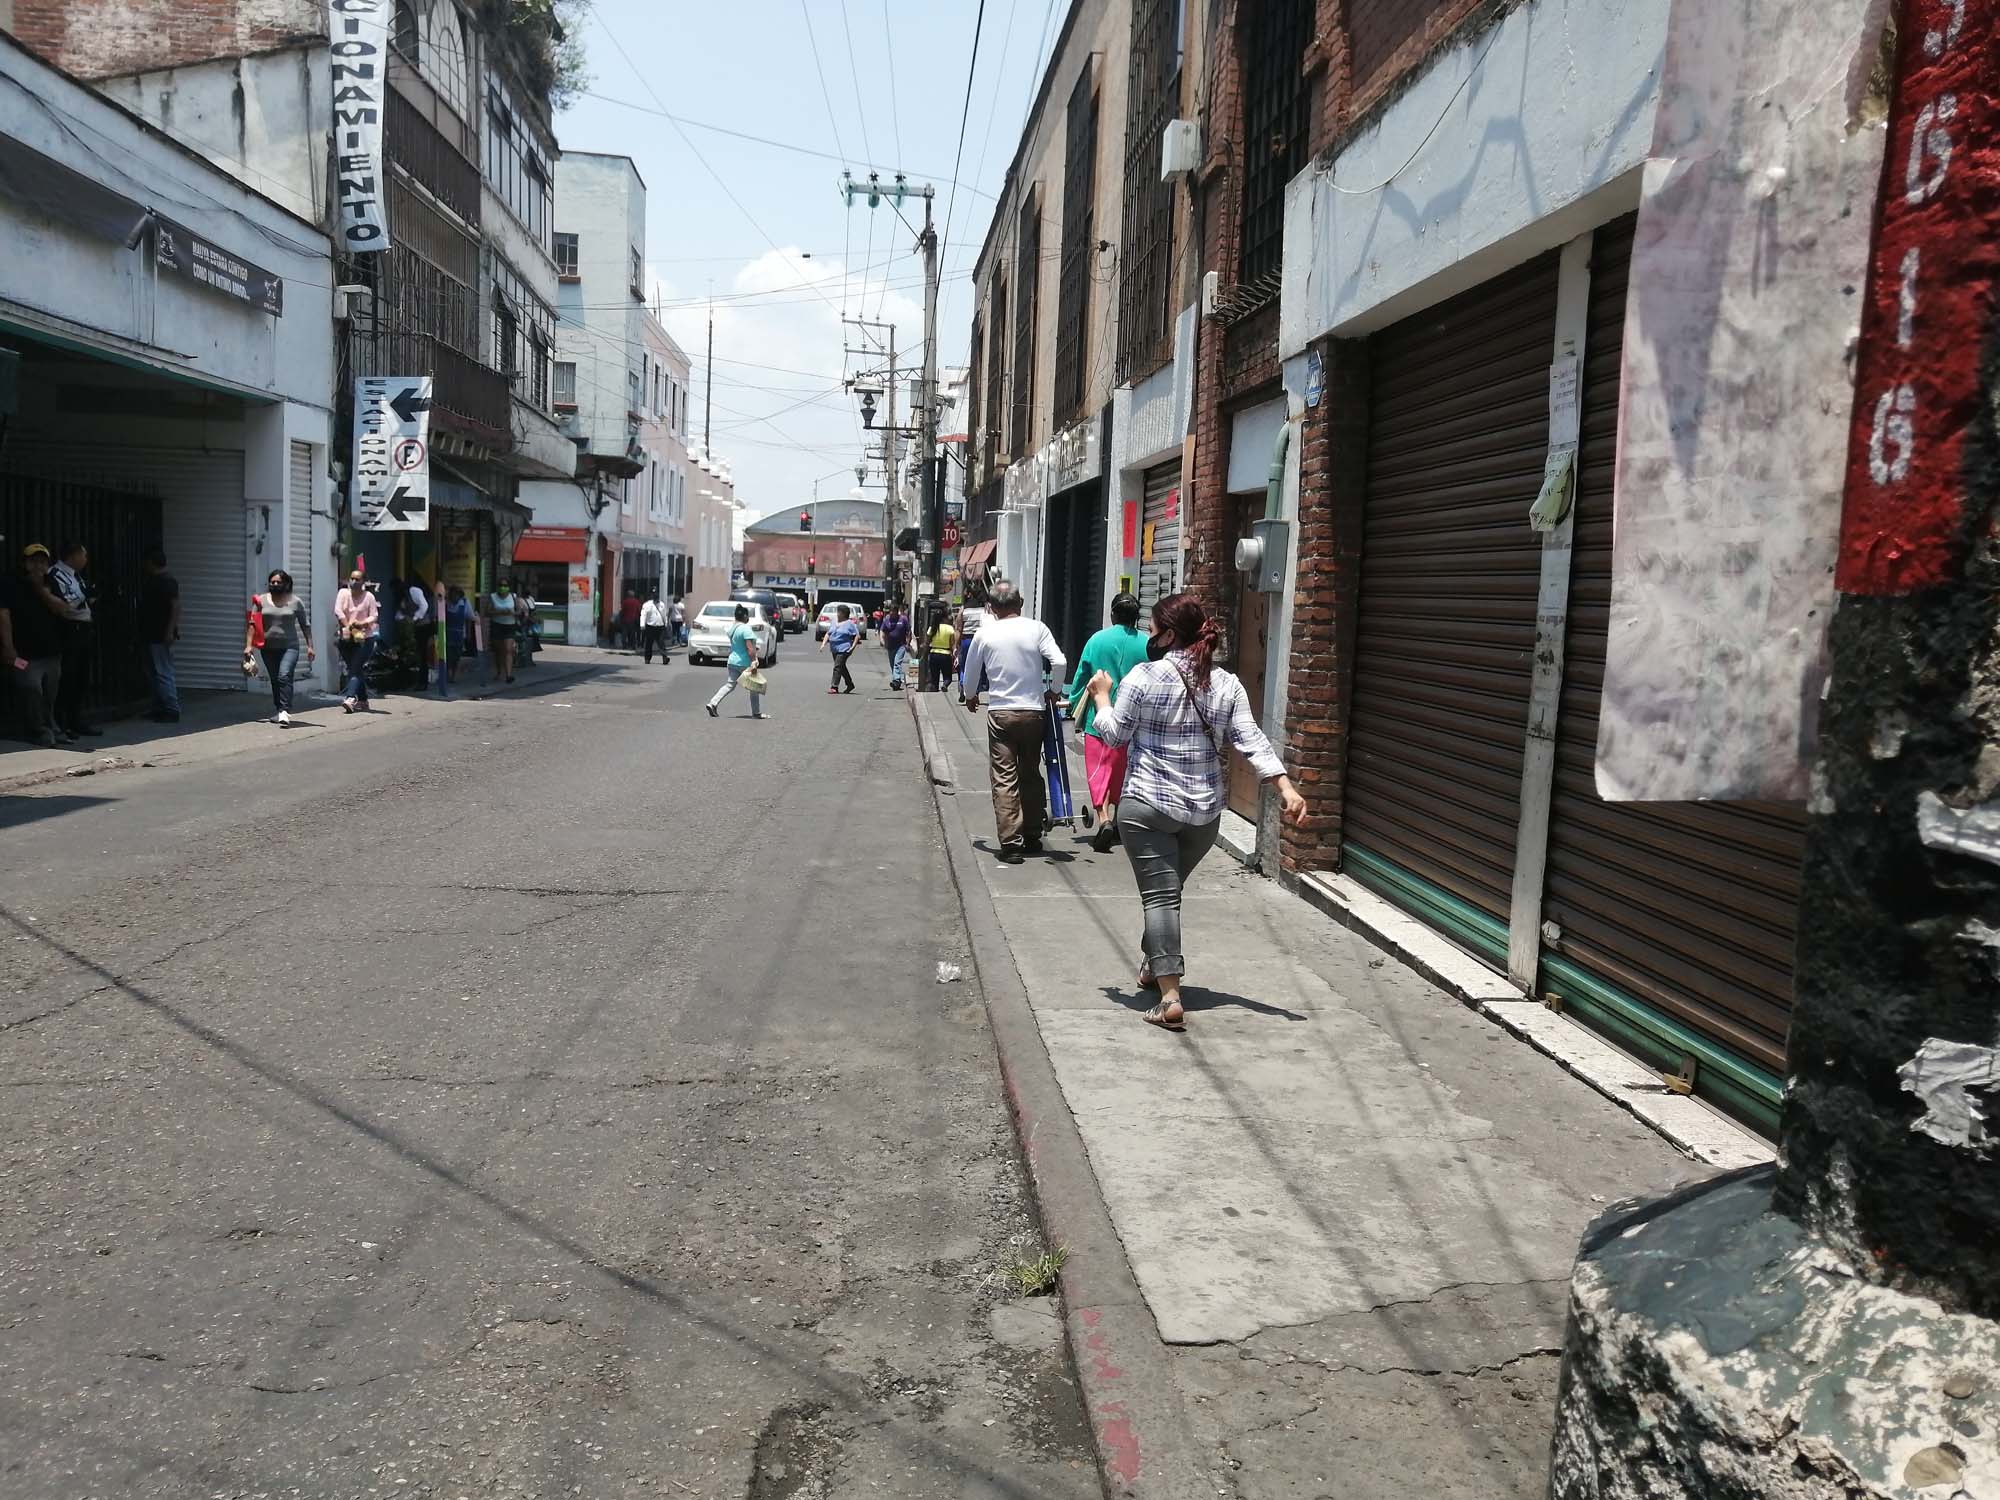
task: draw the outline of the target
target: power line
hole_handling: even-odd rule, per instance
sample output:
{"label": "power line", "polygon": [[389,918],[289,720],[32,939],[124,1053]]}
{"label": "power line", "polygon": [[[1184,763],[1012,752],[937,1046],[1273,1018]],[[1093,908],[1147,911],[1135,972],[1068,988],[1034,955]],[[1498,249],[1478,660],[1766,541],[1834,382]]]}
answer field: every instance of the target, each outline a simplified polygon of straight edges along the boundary
{"label": "power line", "polygon": [[838,308],[826,294],[798,273],[796,266],[752,214],[694,144],[680,124],[667,110],[649,81],[605,22],[601,10],[592,9],[592,18],[658,105],[690,152],[710,175],[724,194],[766,242],[794,272],[803,285],[809,287],[838,315]]}
{"label": "power line", "polygon": [[869,140],[865,107],[854,54],[850,24],[846,4],[842,1],[841,14],[848,58],[850,66],[850,76],[854,87],[865,152],[872,158],[872,146]]}
{"label": "power line", "polygon": [[980,38],[983,26],[984,0],[979,0],[961,118],[961,124],[952,172],[950,178],[951,190],[943,234],[940,238],[940,255],[948,242],[954,213],[969,110],[975,78]]}
{"label": "power line", "polygon": [[889,18],[888,0],[883,0],[883,16],[886,56],[889,74],[893,137],[897,157],[899,161],[902,155],[900,135],[900,121],[893,49],[893,30]]}
{"label": "power line", "polygon": [[824,76],[823,67],[811,21],[807,0],[800,0],[800,9],[805,22],[814,62],[836,147],[844,159],[846,154],[841,141],[828,87]]}

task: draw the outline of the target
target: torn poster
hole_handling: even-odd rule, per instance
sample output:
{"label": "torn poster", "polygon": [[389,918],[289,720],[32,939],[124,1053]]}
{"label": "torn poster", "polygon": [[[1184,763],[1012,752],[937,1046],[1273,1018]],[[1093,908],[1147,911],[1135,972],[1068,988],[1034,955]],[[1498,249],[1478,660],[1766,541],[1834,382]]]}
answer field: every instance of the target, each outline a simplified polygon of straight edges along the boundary
{"label": "torn poster", "polygon": [[1852,394],[1848,347],[1858,325],[1884,140],[1881,102],[1868,96],[1883,7],[1869,0],[1674,0],[1652,153],[1645,170],[1624,327],[1611,612],[1596,765],[1597,791],[1608,800],[1804,799],[1816,727]]}

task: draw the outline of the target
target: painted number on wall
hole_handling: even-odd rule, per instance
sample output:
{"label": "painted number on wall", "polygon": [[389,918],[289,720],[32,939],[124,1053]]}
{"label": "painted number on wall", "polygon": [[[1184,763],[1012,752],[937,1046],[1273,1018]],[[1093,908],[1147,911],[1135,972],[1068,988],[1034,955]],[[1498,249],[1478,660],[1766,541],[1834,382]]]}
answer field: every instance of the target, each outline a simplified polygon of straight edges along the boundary
{"label": "painted number on wall", "polygon": [[1994,24],[2000,0],[1911,0],[1900,42],[1877,229],[1863,316],[1837,575],[1842,592],[1874,595],[1903,594],[1944,581],[1958,571],[1965,544],[1964,438],[1970,423],[1982,419],[1978,372],[2000,270],[2000,149],[1993,137],[2000,73]]}

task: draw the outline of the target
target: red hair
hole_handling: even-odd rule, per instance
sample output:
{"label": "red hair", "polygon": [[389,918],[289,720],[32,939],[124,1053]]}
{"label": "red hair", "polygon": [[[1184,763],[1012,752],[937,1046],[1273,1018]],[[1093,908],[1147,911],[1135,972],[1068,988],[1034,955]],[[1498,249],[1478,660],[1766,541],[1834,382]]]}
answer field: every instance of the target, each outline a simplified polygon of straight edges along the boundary
{"label": "red hair", "polygon": [[1159,600],[1151,613],[1155,634],[1169,634],[1175,643],[1174,649],[1188,652],[1196,688],[1204,692],[1209,686],[1215,649],[1220,639],[1220,629],[1198,596],[1189,592],[1181,592]]}

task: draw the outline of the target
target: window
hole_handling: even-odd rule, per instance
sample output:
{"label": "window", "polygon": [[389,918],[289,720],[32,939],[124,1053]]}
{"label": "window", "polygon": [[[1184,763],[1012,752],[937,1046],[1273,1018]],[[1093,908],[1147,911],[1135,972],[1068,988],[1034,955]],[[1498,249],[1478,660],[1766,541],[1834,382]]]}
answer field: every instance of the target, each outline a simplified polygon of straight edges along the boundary
{"label": "window", "polygon": [[628,368],[628,415],[637,416],[642,410],[642,398],[643,378],[640,370]]}
{"label": "window", "polygon": [[395,0],[392,23],[391,46],[413,65],[419,64],[420,56],[420,28],[413,0]]}
{"label": "window", "polygon": [[993,457],[993,467],[997,468],[1001,452],[1004,400],[1007,291],[1005,276],[996,275],[992,292],[985,421],[987,450]]}
{"label": "window", "polygon": [[470,74],[471,49],[468,45],[463,21],[453,0],[428,0],[423,13],[419,49],[414,58],[420,73],[435,89],[443,103],[462,119],[469,119],[472,93]]}
{"label": "window", "polygon": [[631,247],[629,251],[630,270],[629,277],[629,285],[632,295],[643,301],[643,258],[640,250],[636,247]]}
{"label": "window", "polygon": [[1180,92],[1182,0],[1135,0],[1130,48],[1123,225],[1119,270],[1119,379],[1132,380],[1149,372],[1170,357],[1174,291],[1172,282],[1174,185],[1160,180],[1160,155],[1163,132],[1178,105]]}
{"label": "window", "polygon": [[1078,416],[1086,397],[1086,368],[1092,275],[1096,239],[1093,213],[1098,110],[1091,62],[1087,57],[1067,107],[1062,231],[1053,399],[1055,424],[1062,427]]}
{"label": "window", "polygon": [[545,411],[549,407],[551,358],[554,346],[554,310],[533,293],[524,279],[506,261],[495,256],[493,299],[493,365],[515,383],[515,395]]}
{"label": "window", "polygon": [[554,236],[554,257],[559,278],[572,281],[579,280],[579,242],[577,234],[557,232]]}
{"label": "window", "polygon": [[575,410],[577,404],[576,382],[577,367],[574,362],[565,361],[554,364],[554,403],[557,409]]}
{"label": "window", "polygon": [[1245,158],[1240,283],[1275,296],[1281,267],[1285,189],[1291,178],[1305,166],[1310,92],[1303,72],[1305,51],[1313,30],[1314,12],[1311,0],[1260,0],[1242,24],[1241,41],[1246,70],[1243,92]]}
{"label": "window", "polygon": [[549,170],[526,119],[514,108],[503,84],[496,78],[489,82],[485,160],[485,173],[488,184],[540,244],[546,244],[549,231]]}
{"label": "window", "polygon": [[1015,292],[1015,337],[1008,448],[1014,454],[1026,454],[1033,446],[1033,407],[1038,289],[1040,277],[1040,194],[1037,186],[1030,186],[1018,216]]}
{"label": "window", "polygon": [[[980,316],[975,312],[970,335],[968,369],[968,399],[964,415],[965,430],[967,435],[969,474],[976,477],[982,462],[990,462],[990,447],[981,438],[982,327]],[[976,480],[968,477],[968,489],[977,488]]]}

